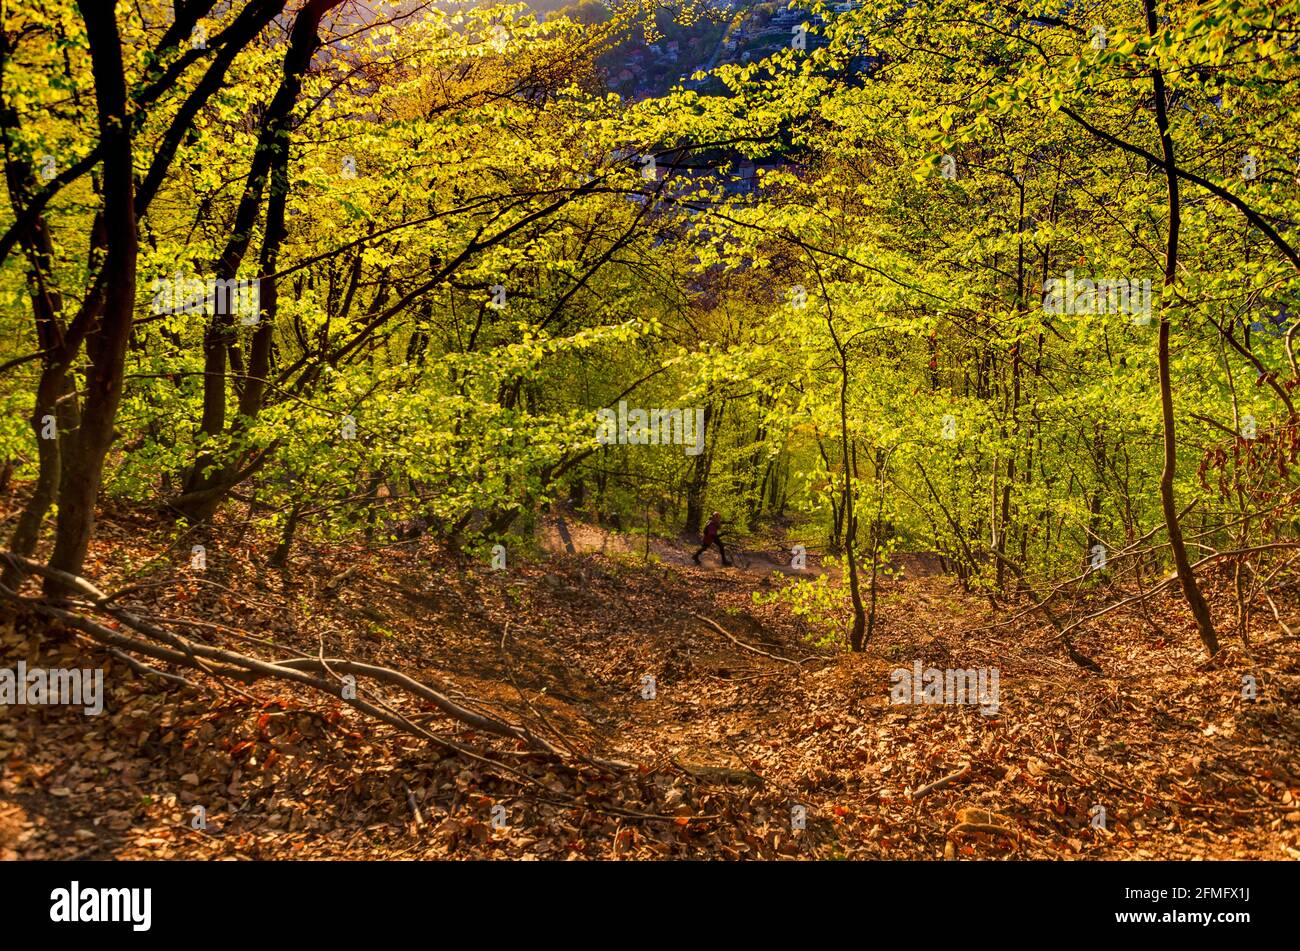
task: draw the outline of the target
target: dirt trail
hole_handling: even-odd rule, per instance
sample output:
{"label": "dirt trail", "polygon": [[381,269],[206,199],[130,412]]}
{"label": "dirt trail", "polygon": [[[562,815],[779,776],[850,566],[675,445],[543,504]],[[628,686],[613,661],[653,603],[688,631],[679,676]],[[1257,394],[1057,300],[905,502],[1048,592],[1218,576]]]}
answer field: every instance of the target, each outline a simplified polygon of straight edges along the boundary
{"label": "dirt trail", "polygon": [[[623,689],[598,704],[619,753],[652,762],[671,762],[714,782],[763,789],[781,804],[769,819],[775,826],[785,820],[778,810],[801,806],[821,824],[820,855],[947,857],[1003,854],[1040,857],[1300,857],[1300,779],[1288,765],[1300,725],[1277,714],[1294,701],[1296,648],[1269,632],[1250,659],[1229,651],[1218,670],[1188,675],[1200,662],[1176,598],[1157,603],[1157,622],[1178,636],[1158,639],[1116,617],[1085,631],[1080,646],[1101,659],[1108,673],[1099,678],[1065,660],[1031,612],[993,616],[984,598],[963,592],[925,555],[900,556],[901,575],[882,585],[879,633],[864,656],[811,647],[808,629],[779,606],[753,604],[752,594],[780,584],[769,565],[696,569],[678,547],[651,539],[651,550],[667,567],[623,578],[611,647],[619,644]],[[927,668],[998,669],[1001,684],[999,709],[989,716],[973,705],[892,704],[893,671],[916,662]],[[1274,694],[1270,711],[1240,701],[1241,665],[1275,671],[1289,686]],[[1011,832],[973,839],[948,833],[970,809],[982,809]],[[584,526],[570,532],[576,550],[618,551],[620,537]],[[800,663],[798,667],[746,651],[693,616],[709,617],[743,643]],[[961,777],[914,805],[910,792],[959,773]],[[599,663],[600,648],[583,638],[580,664]],[[1107,811],[1106,829],[1091,825],[1098,805]]]}
{"label": "dirt trail", "polygon": [[[903,575],[882,584],[878,632],[864,655],[816,645],[818,632],[783,603],[757,604],[752,595],[783,585],[779,565],[693,566],[686,546],[651,538],[652,562],[643,562],[644,541],[569,521],[571,556],[553,524],[543,528],[545,558],[496,571],[420,544],[380,551],[320,545],[295,562],[292,583],[247,556],[213,561],[209,578],[160,596],[155,611],[204,618],[309,655],[350,656],[403,669],[493,714],[563,737],[583,749],[644,764],[626,777],[594,777],[535,767],[555,803],[542,805],[483,767],[366,721],[347,708],[284,689],[257,697],[176,693],[104,659],[109,704],[100,720],[54,708],[0,713],[0,856],[124,858],[193,857],[789,857],[1300,858],[1300,784],[1293,758],[1300,741],[1300,646],[1256,617],[1250,655],[1230,644],[1214,667],[1201,664],[1193,632],[1175,596],[1152,604],[1163,637],[1116,613],[1078,632],[1078,647],[1104,665],[1101,677],[1070,664],[1031,612],[1015,609],[994,617],[984,599],[963,593],[922,556],[902,558]],[[893,672],[916,663],[935,668],[996,668],[1000,673],[999,708],[990,716],[971,704],[892,703]],[[12,622],[0,628],[5,653],[56,666],[72,664],[73,643]],[[99,580],[114,588],[111,565],[145,562],[148,525],[121,530]],[[972,808],[986,811],[1005,832],[974,836],[952,831]],[[487,811],[494,802],[510,802],[510,827],[492,829]],[[471,743],[483,740],[435,718],[430,725]],[[1262,685],[1258,701],[1242,702],[1246,672]],[[915,802],[911,793],[956,773],[961,776]],[[190,828],[195,804],[207,810],[208,831]],[[612,808],[673,819],[631,822]],[[1224,584],[1213,605],[1227,616],[1231,595]],[[1107,810],[1105,830],[1089,822],[1095,805]],[[806,811],[806,829],[792,830],[793,808]],[[1077,616],[1096,606],[1083,599],[1067,608]]]}
{"label": "dirt trail", "polygon": [[[621,532],[563,515],[553,515],[542,519],[537,532],[539,547],[550,556],[596,554],[609,557],[651,558],[659,563],[697,568],[690,559],[700,540],[681,536],[674,539],[651,534],[647,542],[646,534]],[[723,543],[727,550],[731,569],[765,578],[775,572],[792,577],[816,577],[826,573],[837,579],[840,570],[823,567],[821,553],[807,550],[805,568],[795,569],[792,565],[793,547],[768,543],[755,547],[735,542],[724,532]],[[898,553],[891,566],[909,578],[943,576],[938,557],[928,553]],[[701,568],[723,569],[715,547],[701,554]]]}
{"label": "dirt trail", "polygon": [[[621,532],[565,516],[550,516],[543,520],[538,531],[539,545],[550,555],[597,554],[610,557],[649,557],[663,564],[694,567],[691,557],[699,542],[685,537],[670,539],[651,534],[648,540],[645,533]],[[724,532],[722,538],[732,568],[739,572],[765,576],[775,571],[787,575],[816,576],[824,572],[816,552],[807,553],[807,568],[798,571],[791,566],[792,551],[771,545],[753,548],[734,541]],[[711,548],[701,555],[701,567],[723,569],[716,548]]]}

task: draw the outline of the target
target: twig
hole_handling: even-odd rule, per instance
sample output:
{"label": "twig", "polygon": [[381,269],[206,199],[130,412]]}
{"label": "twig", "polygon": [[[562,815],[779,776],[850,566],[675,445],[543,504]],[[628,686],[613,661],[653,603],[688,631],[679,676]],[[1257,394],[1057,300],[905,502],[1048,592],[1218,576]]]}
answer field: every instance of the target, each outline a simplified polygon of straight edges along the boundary
{"label": "twig", "polygon": [[1019,830],[994,824],[964,822],[957,825],[948,831],[947,835],[951,836],[958,833],[982,833],[992,835],[1004,835],[1019,840],[1021,836]]}
{"label": "twig", "polygon": [[116,648],[109,648],[108,653],[126,664],[134,671],[143,676],[155,676],[179,684],[196,691],[202,690],[195,683],[179,675],[162,671],[145,664]]}
{"label": "twig", "polygon": [[583,752],[563,733],[548,720],[543,712],[529,700],[522,690],[515,676],[506,645],[509,629],[509,620],[503,627],[500,648],[506,661],[507,673],[521,700],[557,738],[571,755],[591,765],[601,768],[631,769],[633,765],[620,761],[612,761],[594,758]]}
{"label": "twig", "polygon": [[694,617],[706,624],[741,648],[765,657],[795,666],[798,669],[802,670],[802,664],[798,661],[770,653],[742,642],[715,622],[693,612],[688,612]]}
{"label": "twig", "polygon": [[911,793],[910,797],[913,802],[919,801],[923,797],[948,785],[969,776],[972,770],[971,764],[967,763],[957,771],[928,784],[919,787]]}
{"label": "twig", "polygon": [[409,784],[403,783],[403,787],[406,793],[407,802],[412,814],[414,827],[417,830],[425,824],[424,820]]}

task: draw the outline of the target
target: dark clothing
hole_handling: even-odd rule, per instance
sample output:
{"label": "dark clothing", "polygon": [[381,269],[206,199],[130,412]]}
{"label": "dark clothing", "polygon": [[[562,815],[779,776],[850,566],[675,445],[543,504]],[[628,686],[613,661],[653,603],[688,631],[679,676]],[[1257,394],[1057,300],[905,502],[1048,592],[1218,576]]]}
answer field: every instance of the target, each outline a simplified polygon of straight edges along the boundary
{"label": "dark clothing", "polygon": [[711,544],[716,546],[720,554],[723,566],[729,565],[724,546],[720,539],[715,536],[713,539],[707,540],[702,544],[692,557],[697,564],[699,563],[699,556],[707,550]]}
{"label": "dark clothing", "polygon": [[724,566],[729,564],[724,547],[719,537],[721,518],[712,518],[706,525],[703,533],[702,544],[691,558],[698,564],[700,555],[712,545],[716,545]]}

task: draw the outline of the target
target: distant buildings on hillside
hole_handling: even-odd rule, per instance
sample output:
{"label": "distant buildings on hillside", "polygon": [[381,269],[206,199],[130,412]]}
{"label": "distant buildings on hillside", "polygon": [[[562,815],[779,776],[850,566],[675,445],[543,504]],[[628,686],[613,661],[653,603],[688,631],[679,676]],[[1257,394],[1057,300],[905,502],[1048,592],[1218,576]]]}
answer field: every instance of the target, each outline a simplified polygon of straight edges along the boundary
{"label": "distant buildings on hillside", "polygon": [[[691,79],[694,72],[710,70],[721,64],[754,61],[789,46],[812,51],[827,42],[817,28],[825,22],[823,17],[801,8],[790,9],[783,0],[753,4],[737,0],[724,0],[713,4],[714,9],[724,14],[722,25],[715,20],[688,37],[679,30],[677,38],[662,37],[655,42],[644,45],[630,43],[606,55],[602,64],[607,85],[626,99],[636,101],[666,92],[668,88],[679,83],[688,89],[700,89],[710,85],[705,81]],[[860,0],[840,0],[831,6],[834,15],[850,12],[860,6]],[[803,33],[800,28],[806,24],[808,29]]]}

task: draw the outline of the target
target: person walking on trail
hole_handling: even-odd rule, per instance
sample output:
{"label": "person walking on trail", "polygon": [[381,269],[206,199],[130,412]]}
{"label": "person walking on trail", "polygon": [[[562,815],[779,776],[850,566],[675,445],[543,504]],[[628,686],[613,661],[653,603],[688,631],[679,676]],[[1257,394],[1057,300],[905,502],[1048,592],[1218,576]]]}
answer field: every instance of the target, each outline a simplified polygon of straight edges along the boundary
{"label": "person walking on trail", "polygon": [[730,566],[725,550],[719,536],[722,521],[720,513],[715,511],[712,515],[703,532],[703,543],[691,558],[697,565],[701,564],[699,556],[712,545],[716,545],[724,566]]}

